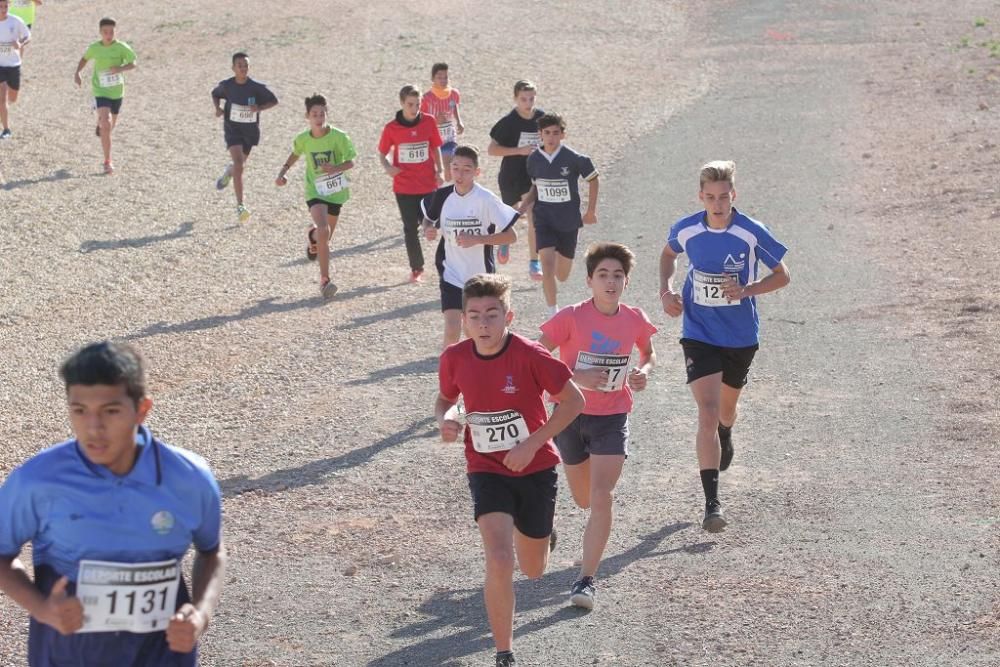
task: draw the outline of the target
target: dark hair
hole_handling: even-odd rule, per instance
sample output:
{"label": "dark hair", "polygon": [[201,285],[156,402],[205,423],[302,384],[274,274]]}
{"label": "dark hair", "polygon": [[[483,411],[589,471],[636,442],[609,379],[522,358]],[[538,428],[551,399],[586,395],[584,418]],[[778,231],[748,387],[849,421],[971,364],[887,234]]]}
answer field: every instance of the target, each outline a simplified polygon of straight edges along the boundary
{"label": "dark hair", "polygon": [[537,124],[540,131],[547,127],[558,125],[561,130],[566,130],[566,124],[564,120],[560,115],[552,113],[545,113],[537,119]]}
{"label": "dark hair", "polygon": [[411,84],[407,84],[400,89],[399,94],[399,100],[401,103],[409,97],[414,96],[420,97],[420,91],[419,87]]}
{"label": "dark hair", "polygon": [[479,167],[479,157],[480,151],[474,146],[466,144],[463,144],[456,147],[453,154],[453,157],[464,157],[472,160],[475,166]]}
{"label": "dark hair", "polygon": [[97,385],[124,385],[127,395],[137,404],[146,394],[146,388],[144,362],[138,350],[128,344],[104,341],[90,344],[80,349],[64,361],[60,369],[60,375],[64,382],[67,393],[72,385],[92,386]]}
{"label": "dark hair", "polygon": [[431,75],[432,79],[439,71],[443,71],[448,72],[449,68],[448,64],[443,62],[439,62],[432,65]]}
{"label": "dark hair", "polygon": [[536,92],[536,88],[535,84],[530,81],[526,80],[518,80],[514,86],[514,97],[516,97],[520,92],[525,91]]}
{"label": "dark hair", "polygon": [[100,29],[106,26],[116,26],[116,22],[113,18],[105,17],[100,20],[99,25]]}
{"label": "dark hair", "polygon": [[249,57],[247,53],[240,51],[242,52],[237,52],[232,55],[232,64],[235,66],[237,59],[243,58],[249,60]]}
{"label": "dark hair", "polygon": [[504,274],[476,274],[465,282],[463,289],[463,313],[466,309],[470,298],[496,297],[500,302],[505,312],[509,310],[511,301],[510,296],[512,283],[510,277]]}
{"label": "dark hair", "polygon": [[317,106],[327,107],[327,99],[321,94],[315,93],[311,96],[305,98],[305,102],[306,114],[310,111],[313,106]]}
{"label": "dark hair", "polygon": [[597,267],[603,260],[608,259],[616,260],[620,262],[627,277],[635,265],[635,254],[623,244],[611,242],[593,243],[588,249],[585,258],[586,269],[588,277],[592,277]]}

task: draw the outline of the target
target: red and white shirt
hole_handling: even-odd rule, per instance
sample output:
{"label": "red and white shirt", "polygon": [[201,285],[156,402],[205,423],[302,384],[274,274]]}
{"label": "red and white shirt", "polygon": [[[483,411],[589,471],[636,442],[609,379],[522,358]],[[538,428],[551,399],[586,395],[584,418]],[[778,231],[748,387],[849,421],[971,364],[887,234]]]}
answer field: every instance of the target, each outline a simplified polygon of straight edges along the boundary
{"label": "red and white shirt", "polygon": [[[542,345],[510,332],[501,352],[486,358],[478,354],[473,340],[467,339],[451,346],[441,355],[439,369],[439,388],[442,395],[450,399],[464,398],[467,421],[473,413],[498,413],[515,410],[522,417],[529,433],[536,431],[549,419],[542,393],[559,394],[573,375],[564,363],[552,357]],[[485,472],[513,476],[523,476],[556,466],[561,461],[553,442],[549,440],[539,449],[531,463],[521,472],[513,472],[502,463],[507,451],[484,453],[477,451],[473,445],[470,426],[466,425],[464,435],[465,451],[468,473]]]}

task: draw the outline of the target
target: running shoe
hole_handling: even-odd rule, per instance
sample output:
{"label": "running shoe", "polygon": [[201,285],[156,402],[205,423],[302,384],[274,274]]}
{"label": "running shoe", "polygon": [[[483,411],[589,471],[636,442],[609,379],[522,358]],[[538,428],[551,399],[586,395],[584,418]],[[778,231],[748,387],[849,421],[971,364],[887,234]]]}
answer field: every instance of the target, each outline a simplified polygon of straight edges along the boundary
{"label": "running shoe", "polygon": [[217,190],[222,190],[226,188],[229,184],[232,178],[231,173],[228,168],[222,176],[218,178],[216,182],[216,186]]}
{"label": "running shoe", "polygon": [[711,501],[706,503],[706,508],[702,526],[705,531],[712,533],[718,533],[723,531],[727,525],[727,523],[722,513],[720,501]]}
{"label": "running shoe", "polygon": [[243,204],[239,204],[237,208],[237,212],[238,218],[241,223],[246,223],[250,218],[250,212]]}
{"label": "running shoe", "polygon": [[573,584],[571,594],[570,601],[572,605],[588,610],[592,610],[594,605],[595,590],[593,577],[588,576],[580,579]]}
{"label": "running shoe", "polygon": [[309,261],[316,261],[318,254],[318,247],[316,243],[315,236],[316,227],[312,226],[308,231],[307,235],[308,241],[306,249],[306,255]]}
{"label": "running shoe", "polygon": [[415,269],[411,271],[410,278],[410,282],[414,284],[421,283],[423,282],[423,277],[424,269]]}
{"label": "running shoe", "polygon": [[718,428],[721,450],[721,458],[719,470],[724,471],[728,469],[734,457],[734,449],[732,441],[731,427],[727,429],[721,425]]}
{"label": "running shoe", "polygon": [[320,290],[324,299],[330,299],[337,293],[338,289],[337,285],[329,278],[321,279]]}
{"label": "running shoe", "polygon": [[516,667],[516,663],[514,655],[511,651],[506,651],[496,653],[496,667]]}
{"label": "running shoe", "polygon": [[115,169],[111,162],[103,162],[103,170],[104,174],[108,175],[112,175],[114,173]]}
{"label": "running shoe", "polygon": [[501,264],[507,264],[510,259],[510,248],[509,244],[498,245],[497,252],[497,261]]}
{"label": "running shoe", "polygon": [[12,133],[10,129],[9,128],[5,128],[1,133],[0,131],[0,139],[11,139],[12,137]]}
{"label": "running shoe", "polygon": [[531,279],[535,281],[541,281],[543,278],[542,267],[541,269],[540,260],[529,260],[529,274]]}

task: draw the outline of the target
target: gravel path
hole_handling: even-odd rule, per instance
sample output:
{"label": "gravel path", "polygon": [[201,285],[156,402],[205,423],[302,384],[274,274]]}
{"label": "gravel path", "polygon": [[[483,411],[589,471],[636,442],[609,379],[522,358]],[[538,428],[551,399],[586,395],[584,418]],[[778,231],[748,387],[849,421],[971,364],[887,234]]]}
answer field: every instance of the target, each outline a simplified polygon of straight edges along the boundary
{"label": "gravel path", "polygon": [[[133,0],[115,11],[120,33],[140,54],[116,135],[119,176],[100,178],[91,114],[70,76],[99,16],[91,3],[69,0],[43,6],[13,121],[17,139],[0,147],[0,326],[1,474],[68,431],[54,365],[77,344],[104,335],[134,340],[149,356],[156,407],[151,425],[163,438],[206,455],[222,483],[232,564],[222,605],[202,649],[204,665],[491,665],[492,646],[480,600],[481,558],[458,450],[438,444],[430,414],[440,327],[436,284],[410,287],[394,202],[372,151],[402,82],[426,80],[431,62],[445,57],[463,97],[470,140],[485,147],[489,125],[509,108],[510,86],[522,75],[540,83],[540,106],[567,114],[570,144],[594,156],[602,170],[601,224],[582,240],[619,239],[639,250],[631,300],[654,314],[661,367],[636,405],[632,455],[619,488],[618,519],[602,569],[597,610],[586,616],[564,606],[585,517],[562,491],[556,520],[562,537],[549,571],[539,582],[518,581],[517,652],[524,665],[999,665],[997,487],[990,473],[998,422],[995,369],[997,298],[972,287],[996,273],[996,146],[995,63],[978,43],[1000,36],[995,2],[914,0],[901,7],[861,2],[729,1],[696,11],[679,2],[591,3],[551,2],[524,13],[517,3],[426,2],[403,8],[382,3],[337,3],[336,13],[315,21],[297,4]],[[693,447],[694,408],[682,380],[676,325],[656,310],[656,260],[668,223],[696,206],[695,169],[706,159],[725,156],[740,164],[740,203],[790,245],[791,288],[762,299],[764,340],[736,433],[737,461],[722,482],[732,529],[721,536],[703,534]],[[342,292],[326,306],[317,297],[315,268],[300,256],[306,219],[297,169],[281,192],[270,183],[302,121],[299,100],[315,89],[336,95],[332,116],[362,151],[353,193],[333,242],[333,268]],[[207,94],[239,47],[251,51],[253,76],[274,85],[283,104],[265,116],[263,144],[249,162],[250,225],[237,226],[230,194],[213,191],[224,153]],[[521,243],[512,260],[518,331],[533,333],[542,319],[541,292],[527,280]],[[0,598],[0,665],[22,663],[27,622],[21,612]],[[584,296],[582,270],[577,266],[563,301]],[[965,262],[972,244],[990,254],[985,263]],[[493,186],[497,162],[487,161],[483,181]],[[901,213],[916,224],[898,234]]]}

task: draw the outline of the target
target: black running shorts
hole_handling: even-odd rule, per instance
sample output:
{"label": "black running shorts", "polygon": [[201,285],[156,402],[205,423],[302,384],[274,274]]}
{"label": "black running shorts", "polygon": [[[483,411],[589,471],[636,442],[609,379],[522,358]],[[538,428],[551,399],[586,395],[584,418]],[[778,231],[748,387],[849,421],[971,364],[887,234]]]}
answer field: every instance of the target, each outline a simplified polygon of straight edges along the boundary
{"label": "black running shorts", "polygon": [[688,383],[703,377],[722,372],[722,383],[739,390],[746,385],[750,366],[758,349],[757,345],[738,348],[726,348],[691,339],[680,339],[684,354]]}
{"label": "black running shorts", "polygon": [[537,539],[547,538],[552,531],[557,491],[557,473],[554,467],[523,476],[510,476],[501,474],[480,472],[468,474],[468,481],[474,505],[474,517],[477,521],[480,516],[495,512],[512,515],[516,529],[527,537]]}

